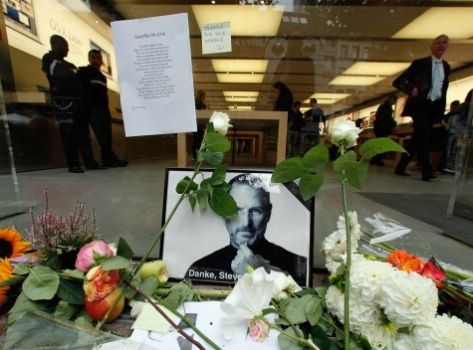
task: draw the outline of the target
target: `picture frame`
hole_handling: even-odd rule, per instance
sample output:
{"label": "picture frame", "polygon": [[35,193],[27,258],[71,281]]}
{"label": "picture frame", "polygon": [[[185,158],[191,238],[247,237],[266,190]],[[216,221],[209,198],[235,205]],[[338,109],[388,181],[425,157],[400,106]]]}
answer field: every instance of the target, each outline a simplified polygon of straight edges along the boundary
{"label": "picture frame", "polygon": [[[190,204],[187,200],[181,203],[165,230],[160,247],[160,258],[166,261],[169,275],[171,280],[189,279],[197,284],[218,284],[231,285],[235,283],[239,275],[245,273],[248,262],[254,267],[263,266],[273,269],[289,272],[300,286],[312,286],[314,211],[313,200],[304,201],[298,192],[298,188],[293,182],[288,184],[275,184],[271,182],[272,172],[256,170],[227,170],[226,181],[231,184],[230,193],[234,198],[239,208],[239,214],[232,220],[225,220],[213,212],[210,208],[202,209],[197,204],[193,212]],[[163,224],[177,202],[180,195],[176,191],[176,184],[186,176],[192,177],[193,169],[183,168],[167,168],[165,174],[162,220]],[[195,179],[197,183],[211,176],[213,170],[201,170],[202,174]]]}

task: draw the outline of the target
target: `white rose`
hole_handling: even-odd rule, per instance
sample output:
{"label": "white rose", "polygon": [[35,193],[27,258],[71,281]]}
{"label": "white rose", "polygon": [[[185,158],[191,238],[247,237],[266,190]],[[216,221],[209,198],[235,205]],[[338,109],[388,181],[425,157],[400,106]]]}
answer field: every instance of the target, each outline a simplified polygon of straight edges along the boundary
{"label": "white rose", "polygon": [[331,127],[330,131],[331,137],[331,142],[335,145],[340,146],[344,146],[348,148],[355,146],[359,134],[363,131],[355,126],[355,122],[347,120],[341,120]]}
{"label": "white rose", "polygon": [[473,327],[454,316],[450,317],[444,314],[436,316],[426,327],[414,327],[414,336],[416,344],[416,350],[469,350],[472,348],[473,340]]}
{"label": "white rose", "polygon": [[224,136],[228,133],[228,128],[233,126],[229,124],[230,120],[229,116],[225,113],[221,112],[213,112],[212,116],[211,116],[209,121],[212,123],[216,132]]}
{"label": "white rose", "polygon": [[281,272],[271,270],[270,275],[272,278],[274,284],[273,287],[273,298],[278,301],[287,298],[291,294],[295,293],[301,290],[301,288],[290,275],[287,275]]}

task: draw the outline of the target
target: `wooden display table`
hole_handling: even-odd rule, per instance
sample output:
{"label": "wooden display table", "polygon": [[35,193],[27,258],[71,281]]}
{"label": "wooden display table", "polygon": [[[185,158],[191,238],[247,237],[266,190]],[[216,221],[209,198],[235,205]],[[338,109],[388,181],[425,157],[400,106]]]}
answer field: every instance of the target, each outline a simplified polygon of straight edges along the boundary
{"label": "wooden display table", "polygon": [[[258,146],[256,151],[258,158],[264,157],[265,151],[265,142],[264,131],[276,124],[278,129],[277,140],[276,163],[284,161],[286,153],[287,131],[287,112],[263,111],[225,111],[229,116],[231,120],[231,124],[235,126],[236,130],[236,136],[258,138],[256,142]],[[187,144],[186,133],[177,133],[177,167],[186,167],[188,163]],[[197,119],[207,121],[214,112],[211,110],[197,110]],[[227,136],[232,139],[233,133],[230,128]]]}

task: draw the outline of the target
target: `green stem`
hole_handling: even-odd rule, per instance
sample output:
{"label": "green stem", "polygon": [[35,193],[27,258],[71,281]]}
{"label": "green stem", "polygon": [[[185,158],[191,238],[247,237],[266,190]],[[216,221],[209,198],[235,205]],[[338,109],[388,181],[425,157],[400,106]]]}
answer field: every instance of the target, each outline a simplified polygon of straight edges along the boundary
{"label": "green stem", "polygon": [[345,349],[350,349],[350,318],[349,320],[350,312],[350,273],[352,256],[351,237],[350,221],[349,220],[347,199],[346,178],[346,174],[344,169],[342,172],[342,181],[341,185],[342,197],[343,212],[345,220],[346,234],[347,257],[345,273],[345,282],[344,305],[344,339]]}
{"label": "green stem", "polygon": [[190,328],[200,337],[215,350],[222,350],[220,347],[204,334],[184,315],[179,312],[175,309],[171,307],[161,299],[159,297],[155,297],[158,302],[172,313],[178,317]]}
{"label": "green stem", "polygon": [[[219,289],[214,290],[210,289],[193,289],[193,294],[200,298],[213,299],[223,299],[227,297],[231,292],[231,289],[223,289],[225,290]],[[154,293],[155,295],[160,296],[167,296],[169,293],[171,289],[169,288],[158,288]]]}
{"label": "green stem", "polygon": [[279,327],[274,324],[270,323],[265,319],[263,317],[263,320],[270,328],[275,330],[279,332],[289,338],[298,342],[298,343],[308,347],[311,349],[316,350],[320,350],[320,348],[311,341],[313,340],[309,339],[301,338],[293,335],[285,331]]}

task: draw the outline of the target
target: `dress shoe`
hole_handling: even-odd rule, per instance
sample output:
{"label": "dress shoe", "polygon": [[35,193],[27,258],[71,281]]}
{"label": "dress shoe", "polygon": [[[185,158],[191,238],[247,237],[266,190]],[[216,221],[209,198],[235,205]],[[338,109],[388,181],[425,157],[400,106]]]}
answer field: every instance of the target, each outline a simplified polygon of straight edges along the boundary
{"label": "dress shoe", "polygon": [[69,167],[68,171],[71,173],[84,173],[84,170],[79,166],[72,166],[70,167]]}
{"label": "dress shoe", "polygon": [[432,173],[426,173],[428,174],[423,174],[422,176],[422,180],[428,182],[429,182],[437,176]]}
{"label": "dress shoe", "polygon": [[410,176],[410,174],[404,171],[395,170],[395,172],[394,173],[399,176]]}

